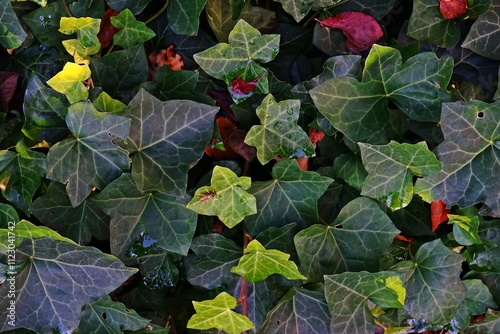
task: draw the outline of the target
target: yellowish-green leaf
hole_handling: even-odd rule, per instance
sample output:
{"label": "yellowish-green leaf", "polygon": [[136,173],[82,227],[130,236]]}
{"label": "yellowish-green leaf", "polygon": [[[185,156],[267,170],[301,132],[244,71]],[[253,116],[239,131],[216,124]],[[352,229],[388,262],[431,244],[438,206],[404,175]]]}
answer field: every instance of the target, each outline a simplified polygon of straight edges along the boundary
{"label": "yellowish-green leaf", "polygon": [[92,73],[87,65],[80,65],[69,62],[64,66],[63,70],[47,81],[48,85],[55,90],[66,95],[71,104],[73,103],[87,99],[89,93],[82,81],[88,79]]}
{"label": "yellowish-green leaf", "polygon": [[100,43],[97,34],[99,32],[101,19],[87,17],[79,18],[71,17],[62,17],[60,23],[60,27],[59,31],[64,34],[70,35],[76,33],[78,39],[72,39],[64,41],[63,43],[68,53],[74,56],[76,64],[84,60],[89,56],[97,53],[100,49]]}
{"label": "yellowish-green leaf", "polygon": [[244,217],[257,213],[255,197],[244,190],[249,188],[252,180],[248,177],[239,177],[229,169],[221,166],[216,166],[213,171],[211,182],[211,186],[203,186],[196,191],[192,200],[188,203],[187,208],[204,215],[217,216],[227,226],[231,228],[238,224]]}
{"label": "yellowish-green leaf", "polygon": [[249,282],[256,282],[261,281],[273,274],[279,274],[288,279],[294,279],[307,280],[307,278],[299,272],[295,263],[289,260],[290,256],[289,254],[273,249],[268,250],[256,240],[252,240],[244,250],[244,255],[240,260],[237,266],[234,266],[231,270],[231,272],[241,275]]}
{"label": "yellowish-green leaf", "polygon": [[101,111],[102,112],[109,112],[119,114],[121,114],[126,106],[124,103],[118,100],[111,98],[111,96],[107,93],[103,91],[96,99],[93,103],[97,110]]}
{"label": "yellowish-green leaf", "polygon": [[[28,0],[30,1],[35,3],[43,7],[45,7],[47,3],[47,0]],[[27,1],[27,0],[11,0],[11,2],[22,2]]]}
{"label": "yellowish-green leaf", "polygon": [[196,312],[188,321],[187,328],[202,330],[205,330],[215,328],[231,334],[239,334],[254,327],[253,323],[246,317],[233,311],[233,310],[237,305],[237,300],[226,292],[222,292],[218,296],[211,300],[207,300],[200,302],[193,301],[193,305]]}
{"label": "yellowish-green leaf", "polygon": [[454,224],[453,229],[453,234],[455,239],[458,243],[462,245],[469,246],[475,244],[482,244],[483,242],[478,234],[479,226],[479,216],[466,216],[449,214],[448,216],[449,220],[448,224]]}
{"label": "yellowish-green leaf", "polygon": [[119,15],[110,17],[112,25],[122,30],[115,34],[113,40],[115,44],[120,46],[124,48],[128,48],[132,47],[138,43],[144,42],[152,38],[156,35],[152,30],[148,28],[144,22],[137,21],[131,11],[126,7]]}

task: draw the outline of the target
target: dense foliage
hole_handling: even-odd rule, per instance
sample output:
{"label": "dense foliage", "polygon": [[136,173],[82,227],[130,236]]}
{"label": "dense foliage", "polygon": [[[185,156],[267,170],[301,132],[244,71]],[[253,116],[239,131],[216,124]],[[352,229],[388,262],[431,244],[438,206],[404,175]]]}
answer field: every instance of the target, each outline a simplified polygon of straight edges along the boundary
{"label": "dense foliage", "polygon": [[338,0],[34,0],[30,1],[0,0],[0,18],[0,331],[20,333],[183,333],[187,332],[268,333],[418,333],[429,331],[456,333],[500,333],[500,160],[500,90],[497,85],[500,60],[500,0],[416,0],[412,1]]}

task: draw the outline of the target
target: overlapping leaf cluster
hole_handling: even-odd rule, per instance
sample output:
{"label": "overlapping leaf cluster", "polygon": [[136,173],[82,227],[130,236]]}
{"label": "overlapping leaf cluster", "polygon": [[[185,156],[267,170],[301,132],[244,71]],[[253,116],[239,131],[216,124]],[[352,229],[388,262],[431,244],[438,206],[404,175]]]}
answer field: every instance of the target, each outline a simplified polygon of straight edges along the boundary
{"label": "overlapping leaf cluster", "polygon": [[[0,331],[110,333],[166,333],[172,327],[194,330],[217,330],[229,333],[413,333],[433,330],[454,333],[498,332],[500,287],[500,113],[498,80],[500,0],[469,1],[465,14],[450,19],[441,14],[439,1],[417,0],[410,5],[394,1],[354,0],[279,0],[256,3],[245,0],[154,1],[150,0],[69,0],[65,1],[2,1],[0,5],[0,224],[0,288]],[[384,36],[361,54],[351,55],[343,31],[323,27],[315,21],[347,12],[361,12],[383,26]],[[351,39],[368,27],[361,22],[350,22]],[[430,209],[438,201],[451,211],[448,215]],[[482,321],[470,323],[476,315],[485,315]]]}

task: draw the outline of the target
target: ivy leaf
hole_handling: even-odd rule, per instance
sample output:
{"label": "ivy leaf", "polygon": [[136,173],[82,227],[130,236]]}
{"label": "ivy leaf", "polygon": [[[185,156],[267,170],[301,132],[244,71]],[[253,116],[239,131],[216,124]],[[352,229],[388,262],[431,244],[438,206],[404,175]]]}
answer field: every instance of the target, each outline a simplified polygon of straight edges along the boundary
{"label": "ivy leaf", "polygon": [[74,56],[76,63],[82,64],[83,63],[89,65],[89,56],[95,54],[100,50],[101,46],[97,35],[99,31],[101,20],[89,17],[76,18],[74,17],[61,17],[59,31],[64,34],[69,35],[76,33],[78,39],[71,39],[62,41],[62,43],[70,55]]}
{"label": "ivy leaf", "polygon": [[112,113],[121,114],[126,107],[126,105],[120,101],[112,98],[107,93],[103,91],[93,102],[93,104],[96,108],[98,110],[102,112],[107,112]]}
{"label": "ivy leaf", "polygon": [[337,77],[323,83],[310,90],[310,94],[318,110],[330,121],[332,125],[350,139],[355,142],[359,141],[375,143],[386,143],[386,136],[384,128],[389,120],[388,102],[391,101],[412,119],[422,121],[439,121],[441,103],[451,99],[446,90],[452,72],[453,62],[451,58],[437,59],[434,53],[421,53],[409,59],[403,64],[400,52],[393,48],[381,46],[375,44],[371,49],[366,61],[361,82],[351,76]]}
{"label": "ivy leaf", "polygon": [[461,47],[467,48],[478,54],[493,59],[500,60],[500,49],[496,43],[491,43],[492,40],[496,40],[500,38],[500,26],[499,22],[500,18],[500,0],[491,0],[491,7],[483,14],[479,16],[470,29],[468,34]]}
{"label": "ivy leaf", "polygon": [[334,275],[329,275],[325,276],[325,294],[328,304],[329,310],[332,315],[330,328],[330,332],[346,334],[351,333],[375,333],[375,326],[372,315],[368,306],[367,301],[384,308],[402,308],[404,303],[406,292],[401,278],[396,272],[385,272],[369,273],[365,271],[359,272],[350,272]]}
{"label": "ivy leaf", "polygon": [[109,219],[96,205],[89,201],[85,201],[77,207],[72,206],[64,185],[58,182],[51,182],[51,183],[43,196],[37,198],[32,204],[29,209],[33,215],[47,226],[57,231],[63,235],[73,240],[80,245],[88,244],[90,242],[93,234],[98,240],[105,240],[109,238]]}
{"label": "ivy leaf", "polygon": [[103,332],[113,334],[122,334],[124,330],[136,331],[147,326],[150,322],[150,320],[144,318],[137,314],[136,311],[128,309],[123,303],[112,301],[109,296],[106,296],[98,301],[84,306],[78,327],[78,331],[84,333],[99,333]]}
{"label": "ivy leaf", "polygon": [[323,291],[311,291],[300,288],[293,288],[282,300],[276,307],[269,312],[265,322],[259,330],[259,333],[329,333],[330,315]]}
{"label": "ivy leaf", "polygon": [[271,34],[262,36],[258,30],[243,20],[239,20],[229,36],[229,44],[225,43],[220,43],[208,49],[194,55],[194,60],[199,64],[201,68],[211,76],[225,81],[228,87],[232,87],[232,80],[237,77],[249,82],[260,75],[264,72],[264,74],[257,82],[255,89],[251,92],[247,94],[238,94],[229,89],[229,91],[235,102],[241,102],[250,96],[254,93],[258,93],[265,94],[269,93],[268,76],[267,70],[260,66],[260,63],[266,63],[274,59],[278,52],[279,44],[279,35]]}
{"label": "ivy leaf", "polygon": [[[76,328],[81,315],[83,305],[97,300],[119,287],[123,282],[138,270],[126,267],[116,258],[93,247],[82,247],[52,231],[50,235],[46,233],[51,229],[36,226],[26,221],[22,221],[16,224],[15,232],[17,237],[16,254],[17,268],[15,289],[16,315],[15,327],[9,325],[6,318],[7,312],[3,312],[0,318],[0,330],[4,331],[19,328],[27,328],[37,332],[52,332],[53,328],[62,332],[70,332]],[[9,284],[1,284],[0,289],[0,307],[6,310],[12,299],[8,297]],[[7,230],[1,230],[2,237],[0,243],[1,247],[7,247]]]}
{"label": "ivy leaf", "polygon": [[31,204],[33,196],[40,185],[45,174],[47,164],[45,156],[43,153],[30,150],[24,143],[21,139],[16,145],[16,152],[6,150],[0,151],[0,186],[3,196],[13,205],[29,216],[28,208]]}
{"label": "ivy leaf", "polygon": [[68,37],[59,32],[61,18],[67,16],[67,13],[62,2],[51,2],[47,6],[38,8],[22,16],[22,20],[29,28],[33,34],[39,41],[48,46],[60,47],[62,40]]}
{"label": "ivy leaf", "polygon": [[0,29],[1,33],[0,38],[0,45],[7,49],[14,49],[19,47],[26,38],[27,36],[26,32],[23,29],[18,19],[16,14],[13,9],[10,1],[2,1],[0,4]]}
{"label": "ivy leaf", "polygon": [[415,186],[415,192],[428,202],[435,201],[442,199],[448,207],[456,204],[462,207],[472,206],[479,202],[484,202],[492,212],[493,216],[500,217],[500,188],[500,163],[498,157],[500,153],[500,129],[497,125],[500,121],[500,103],[487,104],[481,101],[474,101],[467,103],[462,102],[444,103],[442,109],[441,126],[445,140],[435,150],[436,155],[443,164],[443,169],[439,172],[418,180]]}
{"label": "ivy leaf", "polygon": [[187,2],[180,0],[172,0],[167,9],[169,25],[176,34],[190,36],[197,36],[199,25],[199,17],[201,12],[205,6],[207,0],[198,0]]}
{"label": "ivy leaf", "polygon": [[110,225],[111,237],[110,235],[111,253],[124,260],[133,257],[137,257],[139,252],[146,254],[152,253],[157,247],[170,252],[184,255],[188,252],[190,243],[196,227],[196,214],[184,207],[188,200],[187,196],[179,197],[158,192],[142,192],[135,183],[130,174],[123,174],[92,199],[111,219]]}
{"label": "ivy leaf", "polygon": [[196,190],[195,194],[192,200],[188,203],[187,208],[192,210],[200,214],[212,216],[218,216],[223,223],[230,228],[235,226],[247,216],[257,213],[256,201],[254,196],[245,191],[250,187],[251,183],[250,177],[238,177],[234,172],[227,168],[219,166],[215,166],[211,179],[211,186],[204,186]]}
{"label": "ivy leaf", "polygon": [[360,156],[351,152],[349,152],[339,156],[335,158],[333,166],[335,174],[337,175],[337,177],[343,180],[349,185],[359,191],[361,191],[362,186],[368,174],[363,164]]}
{"label": "ivy leaf", "polygon": [[69,62],[64,65],[63,70],[47,81],[47,84],[55,90],[66,95],[68,101],[72,104],[87,99],[89,93],[82,81],[88,79],[92,73],[87,65],[80,65]]}
{"label": "ivy leaf", "polygon": [[156,35],[152,30],[148,28],[144,22],[137,21],[131,11],[127,7],[118,15],[110,18],[112,25],[122,30],[115,34],[113,40],[115,44],[120,46],[126,49],[131,47],[138,43],[144,42],[152,38]]}
{"label": "ivy leaf", "polygon": [[276,157],[279,156],[283,158],[301,158],[314,155],[314,149],[307,135],[297,124],[300,112],[300,100],[287,100],[277,103],[272,94],[268,94],[257,109],[257,115],[261,121],[261,125],[256,125],[251,128],[245,138],[245,144],[257,147],[257,156],[261,164],[265,164]]}
{"label": "ivy leaf", "polygon": [[279,274],[284,277],[291,280],[297,279],[306,280],[307,278],[299,272],[295,263],[289,260],[290,255],[274,249],[267,250],[260,242],[254,239],[248,245],[244,250],[244,254],[237,265],[230,270],[232,272],[242,276],[246,280],[250,282],[256,282],[261,281],[273,274]]}
{"label": "ivy leaf", "polygon": [[496,333],[500,331],[500,312],[493,310],[489,309],[486,313],[485,318],[480,322],[474,323],[469,325],[462,333],[465,334],[473,334],[492,333]]}
{"label": "ivy leaf", "polygon": [[460,304],[467,296],[467,289],[459,277],[463,260],[462,256],[455,253],[444,245],[440,239],[426,243],[419,248],[415,256],[415,263],[413,273],[406,282],[407,298],[405,302],[405,308],[412,317],[416,319],[425,319],[428,324],[447,324],[454,316]]}
{"label": "ivy leaf", "polygon": [[211,300],[207,300],[200,302],[192,301],[196,312],[188,321],[187,328],[202,330],[216,328],[230,334],[238,334],[255,327],[247,317],[232,311],[236,307],[237,303],[236,299],[225,292],[221,292],[218,296]]}
{"label": "ivy leaf", "polygon": [[427,147],[427,143],[423,142],[415,144],[399,143],[392,141],[386,145],[374,145],[358,143],[360,148],[364,166],[369,173],[363,184],[361,195],[367,196],[378,200],[385,204],[393,211],[406,207],[412,199],[413,195],[413,175],[422,176],[426,176],[441,170],[441,164]]}
{"label": "ivy leaf", "polygon": [[337,218],[328,226],[317,224],[303,230],[296,234],[294,240],[302,269],[307,277],[312,281],[323,281],[323,275],[341,273],[347,271],[359,271],[363,270],[374,271],[379,270],[379,259],[382,253],[392,242],[394,238],[399,232],[388,217],[379,207],[375,201],[367,198],[360,197],[353,200],[343,207]]}
{"label": "ivy leaf", "polygon": [[[272,171],[272,180],[261,182],[254,182],[250,188],[249,193],[255,196],[257,205],[257,214],[245,218],[246,225],[251,235],[256,235],[270,227],[281,227],[295,221],[301,229],[318,222],[319,220],[317,208],[317,202],[319,198],[327,189],[333,180],[327,177],[324,177],[315,172],[307,171],[301,171],[295,160],[282,160],[274,165]],[[276,210],[279,206],[283,210]]]}
{"label": "ivy leaf", "polygon": [[119,12],[120,12],[127,8],[128,9],[135,15],[137,15],[141,13],[151,0],[110,0],[108,1],[107,2],[108,6]]}
{"label": "ivy leaf", "polygon": [[160,101],[143,89],[141,89],[130,103],[123,115],[132,118],[129,137],[125,145],[131,153],[132,162],[132,176],[142,191],[149,191],[174,192],[179,195],[185,194],[188,170],[198,162],[212,134],[214,117],[219,108],[187,100]]}
{"label": "ivy leaf", "polygon": [[7,229],[12,222],[18,223],[17,222],[19,221],[19,217],[17,212],[15,208],[8,204],[0,203],[0,228],[2,228]]}
{"label": "ivy leaf", "polygon": [[458,22],[454,20],[447,19],[440,13],[440,4],[438,1],[428,0],[416,0],[414,2],[413,11],[408,24],[408,35],[422,42],[429,42],[438,46],[449,49],[456,45],[458,43],[460,36],[460,26]]}
{"label": "ivy leaf", "polygon": [[104,189],[106,185],[129,169],[129,163],[128,152],[115,145],[112,141],[117,138],[125,138],[129,132],[130,120],[124,117],[112,114],[99,113],[89,101],[74,103],[69,107],[66,122],[73,137],[59,142],[50,148],[47,157],[48,162],[47,173],[47,178],[66,184],[66,188],[72,205],[75,207],[81,204],[90,193],[92,188]]}
{"label": "ivy leaf", "polygon": [[454,238],[458,243],[462,245],[469,246],[475,244],[482,244],[483,242],[478,234],[479,224],[479,218],[477,215],[471,217],[458,215],[448,214],[449,221],[448,224],[453,224],[453,234]]}
{"label": "ivy leaf", "polygon": [[69,132],[64,120],[70,103],[61,94],[54,90],[43,85],[43,84],[36,74],[32,74],[25,92],[23,108],[25,119],[22,131],[30,139],[37,141],[45,140],[51,143],[56,142]]}

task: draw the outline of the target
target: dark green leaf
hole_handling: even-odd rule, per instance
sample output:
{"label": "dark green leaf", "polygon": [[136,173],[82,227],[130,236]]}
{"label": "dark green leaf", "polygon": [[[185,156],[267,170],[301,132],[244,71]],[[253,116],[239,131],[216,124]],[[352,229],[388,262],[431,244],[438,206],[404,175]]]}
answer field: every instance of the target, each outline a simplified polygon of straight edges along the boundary
{"label": "dark green leaf", "polygon": [[140,14],[151,0],[108,0],[107,3],[110,7],[119,12],[120,12],[126,8],[130,9],[133,14],[136,15]]}
{"label": "dark green leaf", "polygon": [[459,215],[448,214],[449,221],[448,224],[453,224],[453,234],[454,238],[459,244],[469,246],[475,244],[481,244],[482,242],[478,234],[479,222],[479,217],[475,216],[471,217]]}
{"label": "dark green leaf", "polygon": [[486,313],[485,318],[480,322],[472,324],[467,328],[463,332],[463,334],[475,334],[492,333],[496,333],[500,332],[500,312],[493,310],[489,309]]}
{"label": "dark green leaf", "polygon": [[336,175],[343,180],[352,187],[361,192],[361,188],[368,174],[361,160],[361,157],[351,152],[348,153],[344,154],[337,157],[334,161],[333,167]]}
{"label": "dark green leaf", "polygon": [[82,333],[99,333],[122,334],[124,330],[138,330],[143,328],[149,324],[150,320],[144,318],[139,315],[133,310],[127,309],[123,303],[111,301],[111,297],[107,296],[100,300],[84,306],[78,327],[78,331]]}
{"label": "dark green leaf", "polygon": [[153,31],[146,26],[144,22],[137,21],[131,11],[128,8],[123,10],[120,14],[116,16],[112,16],[110,19],[113,26],[120,29],[120,31],[114,35],[113,40],[115,44],[120,46],[124,48],[132,48],[135,44],[144,42],[152,38],[156,35]]}
{"label": "dark green leaf", "polygon": [[26,32],[23,29],[13,9],[10,1],[2,1],[0,4],[0,45],[5,48],[10,49],[14,49],[19,47],[26,38],[27,36]]}
{"label": "dark green leaf", "polygon": [[169,24],[174,32],[181,35],[194,36],[198,34],[199,18],[201,12],[205,6],[207,0],[196,0],[187,2],[182,0],[172,0],[168,7],[167,11],[169,20]]}
{"label": "dark green leaf", "polygon": [[126,143],[127,149],[131,152],[132,164],[132,175],[141,190],[146,191],[155,190],[165,192],[174,192],[180,195],[186,191],[187,175],[188,170],[200,159],[212,133],[214,116],[219,108],[187,100],[174,100],[163,102],[158,100],[147,92],[141,89],[132,100],[124,114],[132,119],[129,137]]}
{"label": "dark green leaf", "polygon": [[190,244],[196,225],[196,214],[184,207],[189,200],[187,195],[179,197],[158,192],[142,192],[137,186],[130,174],[124,174],[106,187],[102,192],[92,199],[105,213],[111,217],[110,229],[111,233],[111,252],[123,260],[133,258],[152,253],[157,253],[157,248],[184,255],[188,252]]}
{"label": "dark green leaf", "polygon": [[[98,300],[115,289],[138,270],[127,268],[117,259],[109,254],[105,254],[93,247],[82,247],[65,238],[55,236],[48,236],[44,230],[23,220],[17,224],[16,229],[26,229],[32,237],[23,237],[21,242],[16,248],[16,262],[19,266],[15,278],[15,285],[16,319],[14,328],[6,322],[7,312],[3,312],[0,321],[2,331],[15,328],[28,328],[40,333],[47,333],[57,328],[62,332],[70,332],[76,328],[80,318],[83,305]],[[1,284],[0,289],[0,307],[6,310],[12,300],[8,295],[9,284]],[[6,235],[1,238],[0,243],[4,244],[7,240]]]}
{"label": "dark green leaf", "polygon": [[491,41],[500,39],[500,0],[491,0],[491,7],[475,21],[461,47],[467,48],[483,56],[493,59],[500,60],[500,46],[496,43],[492,43]]}
{"label": "dark green leaf", "polygon": [[67,193],[64,185],[58,182],[52,182],[43,196],[37,198],[32,204],[29,209],[32,214],[46,225],[81,245],[88,244],[91,240],[93,234],[97,239],[104,240],[109,238],[109,219],[96,205],[89,201],[85,201],[76,207],[73,207]]}
{"label": "dark green leaf", "polygon": [[140,271],[143,278],[144,285],[148,287],[151,290],[157,290],[166,287],[171,287],[176,286],[179,278],[179,271],[173,262],[172,256],[166,253],[162,253],[158,254],[148,254],[139,258],[140,266]]}
{"label": "dark green leaf", "polygon": [[19,221],[19,217],[15,209],[15,208],[10,205],[2,203],[0,203],[0,228],[6,229],[14,223],[16,223]]}
{"label": "dark green leaf", "polygon": [[361,197],[355,199],[344,207],[337,218],[329,225],[314,225],[298,233],[294,239],[301,265],[301,269],[311,281],[323,281],[323,275],[341,273],[347,271],[357,271],[364,270],[375,271],[379,269],[379,264],[378,260],[383,250],[390,245],[393,239],[399,232],[384,212],[380,209],[375,201]]}
{"label": "dark green leaf", "polygon": [[118,177],[123,172],[129,170],[129,163],[128,152],[115,145],[112,141],[118,138],[126,138],[130,125],[130,120],[121,116],[98,112],[89,101],[72,104],[69,108],[66,118],[67,125],[73,136],[58,143],[51,147],[47,156],[48,163],[47,172],[48,178],[65,184],[72,205],[77,206],[82,203],[94,187],[102,190],[109,183]]}
{"label": "dark green leaf", "polygon": [[22,17],[23,22],[27,24],[31,31],[38,40],[46,45],[50,46],[61,47],[61,41],[67,37],[59,31],[61,17],[67,16],[67,14],[62,3],[60,2],[52,2],[46,6],[38,8],[30,12]]}
{"label": "dark green leaf", "polygon": [[[333,180],[327,177],[323,177],[314,172],[307,172],[301,171],[295,160],[283,160],[274,165],[272,172],[273,180],[262,182],[254,182],[248,192],[255,196],[257,203],[257,214],[249,216],[245,219],[247,227],[252,235],[255,235],[270,227],[280,227],[295,221],[300,229],[318,222],[317,201],[320,196],[324,193]],[[279,207],[284,209],[280,210],[275,209]]]}
{"label": "dark green leaf", "polygon": [[102,1],[94,0],[77,0],[69,5],[70,9],[72,13],[75,17],[86,17],[103,18],[105,10],[105,5]]}
{"label": "dark green leaf", "polygon": [[285,253],[289,254],[292,261],[298,261],[298,259],[293,241],[293,237],[295,236],[297,228],[297,223],[291,223],[286,225],[279,228],[271,227],[262,232],[258,234],[257,239],[267,249],[276,249]]}

